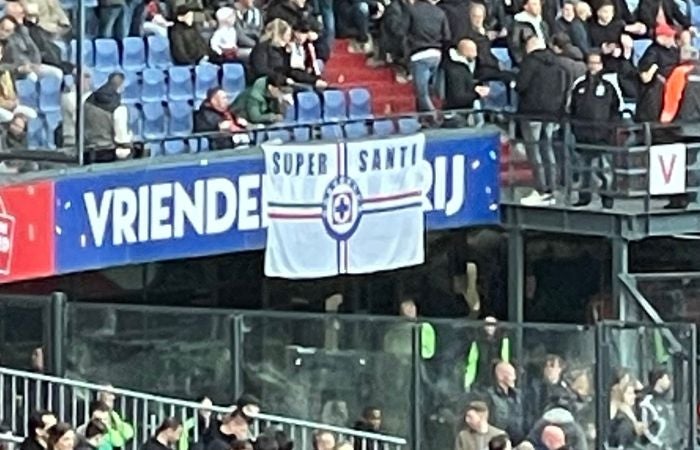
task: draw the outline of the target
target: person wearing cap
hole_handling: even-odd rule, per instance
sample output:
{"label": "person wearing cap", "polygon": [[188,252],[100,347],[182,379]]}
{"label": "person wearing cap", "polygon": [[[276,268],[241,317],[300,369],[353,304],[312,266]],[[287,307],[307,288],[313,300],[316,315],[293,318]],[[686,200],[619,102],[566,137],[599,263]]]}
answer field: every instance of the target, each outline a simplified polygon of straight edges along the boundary
{"label": "person wearing cap", "polygon": [[282,121],[284,111],[288,105],[284,100],[285,94],[283,89],[286,87],[286,78],[284,74],[275,73],[266,77],[261,77],[239,95],[234,102],[232,107],[235,113],[249,122],[255,124],[273,124]]}
{"label": "person wearing cap", "polygon": [[[209,138],[211,150],[224,149],[229,149],[239,145],[247,145],[250,141],[249,135],[245,132],[248,122],[244,119],[236,116],[231,109],[231,103],[228,95],[222,88],[212,88],[208,90],[206,98],[194,115],[194,129],[195,133],[214,133],[218,136]],[[232,134],[232,136],[227,136],[227,134]]]}
{"label": "person wearing cap", "polygon": [[176,21],[168,30],[168,36],[170,43],[171,54],[173,61],[176,65],[196,65],[207,60],[210,53],[209,46],[198,30],[194,25],[194,15],[195,7],[189,4],[185,4],[176,7]]}
{"label": "person wearing cap", "polygon": [[221,64],[238,60],[243,56],[238,47],[238,41],[237,32],[235,28],[236,17],[236,13],[234,9],[230,7],[222,7],[217,10],[215,14],[217,24],[217,28],[210,40],[210,45],[212,53],[212,61]]}
{"label": "person wearing cap", "polygon": [[636,110],[635,117],[638,122],[655,122],[659,120],[662,108],[662,101],[664,86],[667,78],[680,61],[680,53],[675,41],[676,31],[671,27],[665,24],[655,28],[655,40],[647,49],[638,64],[641,85]]}

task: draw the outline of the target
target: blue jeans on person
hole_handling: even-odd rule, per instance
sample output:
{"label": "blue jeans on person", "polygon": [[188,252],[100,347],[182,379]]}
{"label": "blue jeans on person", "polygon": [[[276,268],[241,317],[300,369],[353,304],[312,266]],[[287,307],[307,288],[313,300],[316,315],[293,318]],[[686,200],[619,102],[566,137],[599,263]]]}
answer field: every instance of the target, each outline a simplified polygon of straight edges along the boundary
{"label": "blue jeans on person", "polygon": [[440,66],[441,57],[437,56],[410,61],[410,69],[413,81],[417,104],[418,111],[431,111],[436,110],[431,99],[431,91],[437,77],[437,73]]}
{"label": "blue jeans on person", "polygon": [[336,35],[335,26],[335,19],[333,7],[333,0],[318,0],[318,4],[324,28],[323,33],[321,38],[331,53],[332,51]]}
{"label": "blue jeans on person", "polygon": [[111,38],[115,37],[118,20],[122,14],[123,5],[113,5],[109,6],[100,6],[98,9],[98,18],[99,24],[98,35],[103,38]]}

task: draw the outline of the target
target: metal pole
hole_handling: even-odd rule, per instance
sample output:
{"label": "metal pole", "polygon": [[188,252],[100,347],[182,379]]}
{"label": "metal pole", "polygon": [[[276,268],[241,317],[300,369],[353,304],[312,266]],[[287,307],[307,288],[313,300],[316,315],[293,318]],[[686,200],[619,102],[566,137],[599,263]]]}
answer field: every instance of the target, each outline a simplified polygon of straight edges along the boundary
{"label": "metal pole", "polygon": [[607,353],[607,346],[605,334],[606,330],[606,326],[604,322],[600,322],[595,325],[595,387],[594,391],[598,393],[595,397],[595,411],[596,443],[595,448],[600,449],[606,448],[608,419],[609,411],[609,404],[607,400],[607,388],[605,365],[609,359]]}
{"label": "metal pole", "polygon": [[421,448],[422,421],[421,394],[421,370],[422,358],[421,347],[422,349],[421,337],[422,323],[417,323],[412,326],[412,398],[411,413],[413,434],[412,445],[412,449],[417,450]]}
{"label": "metal pole", "polygon": [[524,273],[525,269],[524,256],[524,241],[522,229],[517,228],[511,228],[508,232],[508,299],[508,320],[511,322],[522,323],[524,319]]}
{"label": "metal pole", "polygon": [[243,370],[242,366],[243,362],[243,315],[235,315],[233,321],[231,358],[232,364],[231,368],[232,372],[232,390],[234,393],[236,400],[243,394]]}
{"label": "metal pole", "polygon": [[75,123],[76,148],[78,155],[78,165],[84,165],[84,112],[82,99],[83,95],[84,59],[83,44],[85,36],[85,21],[84,0],[79,0],[77,10],[78,32],[76,47],[77,54],[76,61],[77,65],[76,72],[76,125]]}
{"label": "metal pole", "polygon": [[623,287],[618,275],[628,275],[628,242],[619,236],[611,238],[612,263],[611,268],[612,272],[611,277],[611,284],[613,306],[615,318],[622,321],[627,320],[631,313],[623,297]]}
{"label": "metal pole", "polygon": [[65,373],[64,362],[64,349],[65,327],[65,313],[67,298],[66,294],[61,292],[54,292],[51,297],[51,335],[50,358],[50,371],[56,376],[62,377]]}
{"label": "metal pole", "polygon": [[691,329],[690,344],[690,353],[688,362],[690,375],[690,390],[688,398],[689,407],[690,431],[690,447],[694,446],[697,441],[697,426],[696,428],[697,413],[696,404],[698,392],[697,365],[698,365],[697,354],[697,328],[695,324],[690,324]]}

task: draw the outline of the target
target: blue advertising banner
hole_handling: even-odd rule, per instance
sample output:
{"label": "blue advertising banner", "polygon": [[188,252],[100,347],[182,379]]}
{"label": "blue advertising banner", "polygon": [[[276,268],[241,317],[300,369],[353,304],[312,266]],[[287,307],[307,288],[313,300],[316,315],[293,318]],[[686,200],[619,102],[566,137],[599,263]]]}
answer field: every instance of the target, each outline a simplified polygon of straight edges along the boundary
{"label": "blue advertising banner", "polygon": [[[262,249],[265,244],[266,213],[261,206],[265,204],[263,189],[264,160],[261,152],[253,155],[212,158],[204,163],[198,160],[171,166],[138,166],[114,171],[68,176],[55,181],[56,273],[66,273],[136,263]],[[480,135],[428,136],[425,149],[423,199],[427,230],[435,230],[499,223],[499,182],[498,133]],[[382,157],[377,154],[369,157],[368,162]],[[367,141],[366,149],[372,149],[372,141]]]}

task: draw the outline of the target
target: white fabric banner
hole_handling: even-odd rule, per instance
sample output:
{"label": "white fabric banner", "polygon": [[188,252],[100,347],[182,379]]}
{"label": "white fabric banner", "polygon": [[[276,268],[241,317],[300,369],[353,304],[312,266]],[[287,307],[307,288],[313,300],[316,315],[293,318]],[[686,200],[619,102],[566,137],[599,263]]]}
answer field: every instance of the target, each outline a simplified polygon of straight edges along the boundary
{"label": "white fabric banner", "polygon": [[266,173],[263,184],[264,200],[268,223],[264,273],[268,276],[290,278],[314,278],[348,274],[368,273],[424,263],[424,222],[421,166],[425,143],[423,134],[386,139],[341,143],[263,145]]}

